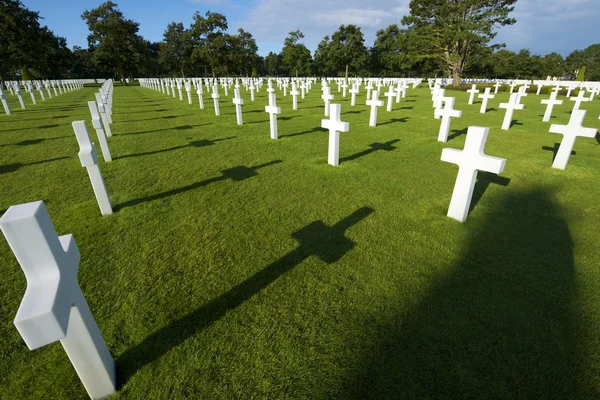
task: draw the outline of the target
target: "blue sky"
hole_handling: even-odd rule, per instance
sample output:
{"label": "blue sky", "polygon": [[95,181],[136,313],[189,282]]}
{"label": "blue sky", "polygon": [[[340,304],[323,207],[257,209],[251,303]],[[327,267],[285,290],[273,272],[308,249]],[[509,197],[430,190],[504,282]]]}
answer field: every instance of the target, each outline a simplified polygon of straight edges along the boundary
{"label": "blue sky", "polygon": [[[305,33],[304,42],[311,51],[315,50],[318,43],[325,35],[334,32],[340,24],[356,24],[361,26],[368,46],[372,45],[376,31],[390,24],[399,22],[408,11],[409,0],[201,0],[114,0],[126,17],[140,22],[140,34],[150,41],[160,41],[168,22],[183,22],[187,27],[191,23],[194,12],[198,11],[203,14],[208,10],[224,13],[228,19],[230,31],[234,31],[241,27],[253,34],[259,47],[259,54],[266,55],[270,51],[279,52],[288,32],[299,29]],[[495,42],[505,43],[510,50],[517,51],[528,47],[533,53],[542,55],[555,51],[565,56],[575,49],[581,49],[600,41],[596,28],[600,15],[599,0],[519,0],[512,15],[518,22],[513,26],[501,28]],[[40,12],[44,24],[57,34],[67,38],[69,47],[76,45],[87,48],[87,27],[80,17],[84,10],[97,7],[101,0],[21,0],[29,9]]]}

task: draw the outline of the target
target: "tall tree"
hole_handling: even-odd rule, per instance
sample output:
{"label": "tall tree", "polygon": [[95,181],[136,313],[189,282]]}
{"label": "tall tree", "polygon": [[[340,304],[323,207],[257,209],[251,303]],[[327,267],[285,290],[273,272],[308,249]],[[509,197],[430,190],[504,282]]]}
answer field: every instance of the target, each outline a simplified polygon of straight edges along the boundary
{"label": "tall tree", "polygon": [[188,69],[193,48],[190,42],[190,33],[184,27],[183,23],[171,22],[167,27],[163,35],[163,41],[159,51],[160,57],[160,62],[166,71],[170,74],[185,77],[187,68]]}
{"label": "tall tree", "polygon": [[564,58],[559,54],[554,52],[544,56],[542,61],[543,71],[543,77],[544,79],[549,76],[552,77],[556,77],[560,78],[564,75],[565,71],[565,65]]}
{"label": "tall tree", "polygon": [[600,43],[589,46],[589,47],[583,50],[576,50],[566,57],[566,65],[573,78],[576,76],[578,71],[580,71],[582,67],[586,66],[585,75],[585,79],[595,81],[600,80]]}
{"label": "tall tree", "polygon": [[107,1],[91,11],[86,10],[82,15],[82,19],[87,23],[90,33],[88,36],[88,45],[93,51],[92,59],[97,64],[111,69],[118,73],[122,80],[125,81],[127,70],[135,67],[136,63],[139,59],[139,48],[140,38],[138,34],[139,27],[139,23],[125,18],[122,12],[118,9],[118,5],[111,1]]}
{"label": "tall tree", "polygon": [[411,47],[411,38],[408,30],[401,29],[397,24],[391,24],[387,28],[377,31],[375,41],[372,49],[373,61],[373,68],[378,70],[379,74],[383,76],[399,76],[412,74],[411,73],[417,57],[414,51]]}
{"label": "tall tree", "polygon": [[328,50],[332,65],[339,76],[349,69],[355,75],[363,75],[366,71],[368,64],[369,56],[364,42],[364,38],[360,27],[353,25],[341,25],[336,32],[332,35]]}
{"label": "tall tree", "polygon": [[258,47],[255,40],[251,34],[239,27],[237,35],[230,36],[231,44],[231,49],[228,62],[231,65],[230,69],[239,72],[239,75],[244,75],[248,76],[252,71],[257,69],[259,57],[257,53]]}
{"label": "tall tree", "polygon": [[513,11],[516,0],[410,0],[410,15],[404,17],[402,23],[415,29],[421,37],[425,39],[423,51],[432,57],[436,57],[442,60],[453,77],[455,85],[459,85],[464,70],[471,56],[478,47],[485,46],[496,36],[494,29],[499,26],[515,24],[516,20],[509,17],[509,13]]}
{"label": "tall tree", "polygon": [[272,76],[277,76],[281,74],[281,55],[271,52],[265,57],[266,71],[267,75]]}
{"label": "tall tree", "polygon": [[309,75],[311,67],[312,59],[310,51],[304,44],[299,42],[304,38],[304,34],[299,30],[289,33],[287,38],[284,41],[284,47],[282,48],[281,57],[282,66],[285,72],[289,75]]}
{"label": "tall tree", "polygon": [[194,13],[193,22],[190,29],[190,35],[194,48],[192,55],[192,61],[198,64],[203,64],[209,67],[214,77],[218,74],[228,74],[227,59],[231,45],[231,37],[225,32],[228,28],[227,20],[225,15],[218,13],[214,13],[207,11],[203,17],[199,12]]}

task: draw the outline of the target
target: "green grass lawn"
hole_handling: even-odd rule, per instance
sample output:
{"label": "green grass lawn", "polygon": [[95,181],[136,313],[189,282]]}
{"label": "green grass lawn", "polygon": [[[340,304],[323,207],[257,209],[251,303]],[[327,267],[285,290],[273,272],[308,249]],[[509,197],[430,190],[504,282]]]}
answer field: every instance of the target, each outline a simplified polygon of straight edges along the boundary
{"label": "green grass lawn", "polygon": [[[59,235],[72,233],[81,251],[79,281],[117,366],[119,389],[115,399],[244,399],[248,398],[297,399],[467,399],[588,399],[600,397],[600,240],[600,139],[578,139],[566,171],[552,169],[553,151],[563,136],[549,133],[549,124],[541,122],[545,108],[534,94],[522,99],[526,110],[514,112],[518,123],[509,131],[500,131],[507,92],[490,101],[490,113],[479,115],[479,104],[467,106],[468,93],[451,92],[464,117],[453,120],[448,144],[436,142],[440,121],[434,119],[429,90],[423,83],[389,113],[380,107],[377,128],[368,127],[369,113],[363,89],[354,108],[334,89],[335,103],[342,102],[342,120],[350,122],[350,132],[341,134],[340,167],[327,165],[328,134],[320,128],[323,111],[319,84],[292,111],[292,98],[278,93],[280,140],[270,140],[265,85],[252,103],[244,90],[244,126],[237,126],[231,96],[221,96],[221,117],[214,116],[211,99],[205,95],[205,111],[176,99],[143,87],[115,87],[113,136],[109,141],[114,161],[101,167],[116,213],[101,217],[85,169],[80,166],[71,121],[85,119],[96,144],[87,106],[97,88],[88,87],[20,110],[15,96],[9,96],[14,115],[0,115],[0,213],[12,205],[44,199]],[[30,352],[12,323],[26,286],[24,275],[4,240],[0,240],[0,399],[84,399],[88,397],[59,343]],[[465,225],[446,217],[458,166],[439,161],[443,147],[462,148],[468,125],[491,126],[485,153],[508,159],[502,176],[480,173],[471,213]],[[599,127],[600,100],[581,105],[589,111],[584,125]],[[553,123],[567,124],[572,101],[555,108]]]}

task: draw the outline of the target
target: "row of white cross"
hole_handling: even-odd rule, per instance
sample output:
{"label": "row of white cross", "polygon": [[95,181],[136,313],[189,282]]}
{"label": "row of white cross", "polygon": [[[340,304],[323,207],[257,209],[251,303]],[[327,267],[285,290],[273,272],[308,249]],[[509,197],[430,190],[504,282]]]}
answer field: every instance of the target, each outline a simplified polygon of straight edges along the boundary
{"label": "row of white cross", "polygon": [[[52,93],[50,90],[51,86],[54,91],[54,95],[57,96],[61,94],[83,88],[84,80],[66,80],[62,81],[22,81],[24,82],[8,81],[5,82],[6,88],[11,94],[17,96],[22,109],[27,109],[21,89],[21,84],[25,91],[30,94],[32,104],[36,105],[37,103],[34,88],[38,90],[42,101],[46,101],[46,97],[43,90],[42,85],[45,86],[49,98],[53,97]],[[6,114],[8,115],[12,115],[10,107],[8,103],[6,94],[1,83],[0,86],[0,101]]]}

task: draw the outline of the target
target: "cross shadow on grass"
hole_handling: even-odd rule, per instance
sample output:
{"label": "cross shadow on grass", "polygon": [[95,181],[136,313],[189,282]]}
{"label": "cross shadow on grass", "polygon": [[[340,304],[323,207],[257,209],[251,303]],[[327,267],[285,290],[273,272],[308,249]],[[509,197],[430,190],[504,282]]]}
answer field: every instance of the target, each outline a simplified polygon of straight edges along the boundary
{"label": "cross shadow on grass", "polygon": [[174,130],[176,131],[189,130],[194,128],[209,125],[211,124],[207,123],[206,124],[190,125],[184,125],[170,128],[158,129],[149,131],[131,132],[126,133],[118,134],[118,136],[133,135],[145,134],[166,131],[170,131]]}
{"label": "cross shadow on grass", "polygon": [[473,211],[483,196],[485,192],[489,187],[492,184],[500,185],[505,187],[509,185],[511,180],[510,178],[505,177],[492,173],[484,171],[478,171],[477,178],[473,193],[472,199],[469,210],[469,214]]}
{"label": "cross shadow on grass", "polygon": [[322,221],[315,221],[290,235],[299,243],[296,248],[224,293],[213,299],[196,310],[153,333],[141,342],[120,355],[116,361],[119,386],[124,385],[137,371],[160,357],[189,338],[199,333],[270,285],[283,275],[299,265],[310,256],[316,256],[329,265],[338,261],[347,253],[356,247],[356,243],[346,237],[347,230],[369,216],[374,210],[369,207],[362,207],[332,226],[328,226]]}
{"label": "cross shadow on grass", "polygon": [[395,123],[399,123],[397,122],[403,123],[407,122],[410,117],[403,117],[401,118],[392,118],[391,120],[378,124],[379,126]]}
{"label": "cross shadow on grass", "polygon": [[449,135],[447,140],[449,141],[458,137],[462,135],[466,135],[468,131],[468,128],[464,128],[460,130],[454,129],[452,130],[453,134]]}
{"label": "cross shadow on grass", "polygon": [[133,120],[122,120],[116,121],[114,122],[122,123],[126,123],[144,121],[160,119],[172,119],[182,117],[191,116],[195,114],[182,114],[180,115],[175,115],[163,116]]}
{"label": "cross shadow on grass", "polygon": [[[542,149],[543,150],[552,152],[553,154],[552,162],[554,162],[555,159],[557,154],[560,147],[560,143],[555,143],[553,147],[547,146],[543,146]],[[576,155],[576,153],[575,151],[571,151],[571,155]]]}
{"label": "cross shadow on grass", "polygon": [[595,138],[599,145],[600,145],[600,133],[597,133],[595,137]]}
{"label": "cross shadow on grass", "polygon": [[178,146],[169,148],[146,152],[141,153],[129,154],[113,158],[116,160],[117,159],[136,157],[147,155],[157,154],[186,148],[195,147],[197,148],[210,146],[215,144],[218,142],[228,140],[235,138],[235,136],[231,136],[233,137],[229,137],[218,139],[193,141],[185,145]]}
{"label": "cross shadow on grass", "polygon": [[400,107],[399,110],[410,110],[414,109],[414,106],[403,106],[405,107]]}
{"label": "cross shadow on grass", "polygon": [[522,126],[524,124],[522,123],[517,121],[519,120],[514,119],[511,121],[510,128],[511,128],[516,125]]}
{"label": "cross shadow on grass", "polygon": [[[340,397],[347,399],[529,399],[537,398],[553,399],[597,398],[595,382],[591,382],[593,374],[585,374],[585,360],[590,357],[582,337],[582,322],[576,301],[577,287],[574,270],[573,244],[568,227],[550,193],[535,189],[523,192],[508,191],[505,197],[476,225],[471,225],[462,253],[450,267],[433,276],[419,296],[418,303],[400,313],[389,311],[372,318],[368,323],[369,329],[361,339],[364,355],[356,365],[356,375]],[[394,301],[390,304],[380,310],[394,310]]]}
{"label": "cross shadow on grass", "polygon": [[[551,119],[556,119],[557,117],[553,115],[552,114]],[[537,115],[540,117],[544,117],[544,114],[539,114],[541,115]]]}
{"label": "cross shadow on grass", "polygon": [[355,110],[351,111],[347,111],[342,113],[342,115],[347,114],[359,114],[364,112],[364,110]]}
{"label": "cross shadow on grass", "polygon": [[342,158],[338,161],[342,162],[351,161],[370,154],[377,151],[392,151],[397,148],[392,144],[398,143],[401,139],[396,139],[383,143],[373,143],[369,145],[370,149],[367,149],[358,153]]}
{"label": "cross shadow on grass", "polygon": [[284,135],[280,135],[279,138],[290,137],[292,137],[307,134],[315,132],[327,132],[327,129],[326,129],[319,127],[318,127],[313,128],[313,129],[296,133]]}
{"label": "cross shadow on grass", "polygon": [[23,128],[13,129],[0,131],[0,133],[8,133],[17,131],[28,130],[40,130],[53,128],[61,126],[58,124],[52,124],[50,125],[43,125],[35,127]]}
{"label": "cross shadow on grass", "polygon": [[42,164],[61,160],[70,158],[65,156],[66,157],[59,157],[40,161],[28,163],[17,163],[4,165],[0,165],[0,174],[8,173],[16,171],[21,168],[27,166]]}
{"label": "cross shadow on grass", "polygon": [[284,161],[280,160],[275,160],[270,162],[269,162],[252,167],[238,166],[221,171],[221,176],[212,178],[202,181],[193,183],[189,185],[159,193],[145,197],[130,200],[115,206],[113,210],[118,211],[124,208],[137,205],[141,203],[148,202],[168,197],[209,185],[209,184],[227,180],[231,180],[235,182],[239,182],[259,175],[257,170],[262,168],[281,163]]}

